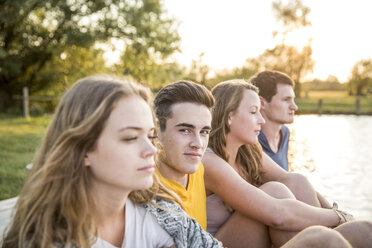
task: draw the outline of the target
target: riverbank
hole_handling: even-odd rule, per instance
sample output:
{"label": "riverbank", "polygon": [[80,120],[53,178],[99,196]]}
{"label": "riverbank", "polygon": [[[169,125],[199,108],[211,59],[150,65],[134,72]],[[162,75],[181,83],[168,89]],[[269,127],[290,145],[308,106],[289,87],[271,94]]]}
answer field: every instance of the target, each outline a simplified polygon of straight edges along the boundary
{"label": "riverbank", "polygon": [[296,98],[296,103],[299,108],[296,114],[308,114],[347,115],[372,115],[372,96],[350,96],[347,91],[310,91],[300,98]]}

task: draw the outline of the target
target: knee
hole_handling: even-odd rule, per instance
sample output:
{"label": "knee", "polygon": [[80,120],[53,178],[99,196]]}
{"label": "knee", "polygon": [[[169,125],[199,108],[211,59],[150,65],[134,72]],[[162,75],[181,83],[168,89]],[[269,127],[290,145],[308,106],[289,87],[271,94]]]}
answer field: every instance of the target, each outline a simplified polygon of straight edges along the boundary
{"label": "knee", "polygon": [[372,243],[372,221],[367,221],[360,220],[356,221],[353,221],[345,223],[334,229],[339,232],[345,237],[349,240],[356,240],[354,239],[369,241],[367,242]]}
{"label": "knee", "polygon": [[295,197],[288,187],[282,183],[274,181],[270,181],[272,182],[268,182],[260,186],[260,189],[271,196],[276,198],[278,199],[291,198],[295,198]]}
{"label": "knee", "polygon": [[308,245],[310,245],[309,247],[328,247],[330,248],[351,247],[347,240],[343,237],[340,233],[328,228],[321,226],[313,226],[305,229],[301,232],[299,233],[297,238],[303,242],[303,247],[308,247]]}
{"label": "knee", "polygon": [[297,188],[295,187],[299,186],[309,184],[309,182],[307,178],[303,175],[298,173],[288,173],[285,178],[284,177],[281,181],[287,185]]}

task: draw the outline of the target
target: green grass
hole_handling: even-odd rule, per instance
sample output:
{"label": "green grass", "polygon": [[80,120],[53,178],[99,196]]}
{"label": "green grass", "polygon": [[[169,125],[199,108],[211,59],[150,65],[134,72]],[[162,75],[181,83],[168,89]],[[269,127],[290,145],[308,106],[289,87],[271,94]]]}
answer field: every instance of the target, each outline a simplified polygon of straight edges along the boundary
{"label": "green grass", "polygon": [[0,200],[10,198],[16,196],[20,191],[24,181],[26,174],[25,166],[31,162],[37,149],[38,149],[47,126],[50,121],[50,117],[33,117],[27,120],[24,118],[0,114]]}
{"label": "green grass", "polygon": [[[346,91],[310,91],[306,97],[302,98],[297,98],[296,103],[299,108],[297,112],[298,114],[305,113],[318,113],[318,104],[320,98],[323,102],[322,107],[322,113],[352,114],[356,112],[356,101],[357,97],[353,96],[349,96]],[[360,103],[360,113],[368,114],[372,114],[372,96],[363,96],[359,97]]]}

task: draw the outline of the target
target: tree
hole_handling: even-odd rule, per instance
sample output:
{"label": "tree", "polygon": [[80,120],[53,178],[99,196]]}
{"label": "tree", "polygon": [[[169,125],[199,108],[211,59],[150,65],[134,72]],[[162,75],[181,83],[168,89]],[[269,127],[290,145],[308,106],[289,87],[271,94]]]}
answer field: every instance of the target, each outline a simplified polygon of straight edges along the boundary
{"label": "tree", "polygon": [[287,45],[281,44],[272,49],[268,49],[256,59],[259,66],[260,70],[267,69],[275,70],[280,71],[285,73],[293,79],[296,83],[295,91],[296,95],[300,96],[300,83],[305,76],[313,70],[314,62],[311,57],[312,49],[310,45],[303,47],[300,52],[296,47]]}
{"label": "tree", "polygon": [[165,61],[160,55],[153,54],[144,47],[138,44],[134,44],[126,48],[124,53],[121,58],[121,63],[116,66],[116,71],[120,72],[124,75],[130,77],[136,81],[146,85],[150,87],[155,90],[159,89],[166,84],[174,81],[178,80],[183,77],[185,69],[176,62],[171,62]]}
{"label": "tree", "polygon": [[31,93],[43,89],[53,82],[49,80],[35,80],[43,68],[56,57],[60,57],[71,46],[90,48],[98,41],[106,41],[112,38],[123,39],[128,46],[139,44],[149,50],[164,57],[178,49],[180,39],[173,19],[166,17],[161,0],[140,0],[136,1],[124,0],[71,0],[65,1],[43,0],[2,0],[0,11],[0,110],[9,107],[12,95],[21,92],[22,87],[26,86],[30,88]]}
{"label": "tree", "polygon": [[273,31],[274,37],[279,34],[282,34],[283,38],[283,44],[285,39],[286,35],[292,32],[297,29],[311,25],[311,22],[307,18],[310,12],[310,8],[304,5],[301,0],[294,0],[286,1],[285,5],[281,0],[277,0],[272,3],[272,7],[274,12],[274,16],[281,26],[282,31]]}
{"label": "tree", "polygon": [[248,58],[245,62],[242,67],[236,67],[231,70],[224,70],[216,73],[216,75],[208,81],[208,86],[212,87],[218,83],[221,82],[233,79],[243,79],[247,80],[250,78],[259,71],[259,64],[257,60],[257,59],[252,58]]}
{"label": "tree", "polygon": [[[103,57],[104,51],[99,49],[90,49],[79,47],[73,45],[59,56],[60,57],[54,56],[41,70],[32,85],[43,85],[43,82],[48,81],[54,82],[52,84],[48,84],[42,89],[34,92],[33,96],[44,96],[56,98],[60,97],[73,83],[82,78],[90,75],[112,73],[105,65],[106,62]],[[53,112],[58,101],[51,101],[43,102],[45,101],[35,102],[31,101],[30,109],[34,110],[37,109],[41,112]]]}
{"label": "tree", "polygon": [[349,82],[349,88],[350,86],[351,93],[358,95],[363,95],[372,89],[372,59],[364,59],[359,61],[353,66]]}
{"label": "tree", "polygon": [[280,26],[281,31],[274,31],[273,33],[274,37],[280,34],[282,38],[281,43],[272,49],[268,49],[257,59],[267,68],[278,70],[287,73],[296,82],[295,93],[299,98],[301,95],[301,82],[305,75],[312,71],[314,64],[315,64],[311,57],[312,52],[311,43],[311,39],[309,39],[309,44],[304,46],[300,52],[295,46],[286,45],[286,38],[288,34],[298,29],[311,25],[311,23],[308,19],[308,15],[310,12],[310,8],[304,5],[301,0],[289,0],[284,3],[280,0],[276,0],[272,4],[274,15]]}
{"label": "tree", "polygon": [[191,67],[187,75],[186,76],[187,79],[197,82],[203,85],[206,85],[207,81],[207,76],[210,70],[209,66],[205,64],[204,63],[203,61],[204,53],[201,53],[198,58],[199,59],[195,60],[193,59],[191,63]]}

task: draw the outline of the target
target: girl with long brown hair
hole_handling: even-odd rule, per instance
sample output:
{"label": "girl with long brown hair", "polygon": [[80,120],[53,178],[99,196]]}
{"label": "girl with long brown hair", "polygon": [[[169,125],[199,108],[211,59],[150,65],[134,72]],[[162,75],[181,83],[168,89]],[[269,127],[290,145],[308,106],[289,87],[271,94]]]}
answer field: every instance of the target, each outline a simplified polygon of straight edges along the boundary
{"label": "girl with long brown hair", "polygon": [[[264,121],[260,113],[260,103],[257,87],[243,80],[230,80],[217,85],[211,90],[216,102],[212,112],[212,129],[209,139],[209,148],[205,154],[202,161],[205,167],[205,181],[207,196],[207,230],[229,247],[244,247],[247,243],[254,247],[280,247],[298,232],[311,225],[320,225],[330,227],[335,227],[351,219],[350,215],[339,210],[322,208],[316,193],[306,178],[298,174],[286,172],[276,164],[262,151],[257,138]],[[356,234],[355,228],[352,232],[342,233],[347,236]]]}
{"label": "girl with long brown hair", "polygon": [[17,202],[13,219],[3,239],[2,247],[39,247],[43,248],[56,247],[181,247],[193,246],[218,247],[222,245],[210,235],[203,231],[196,221],[188,217],[175,202],[181,203],[175,194],[162,186],[154,174],[154,157],[156,149],[152,141],[156,136],[151,105],[152,101],[151,92],[146,88],[134,83],[103,77],[88,77],[77,82],[63,97],[57,109]]}

